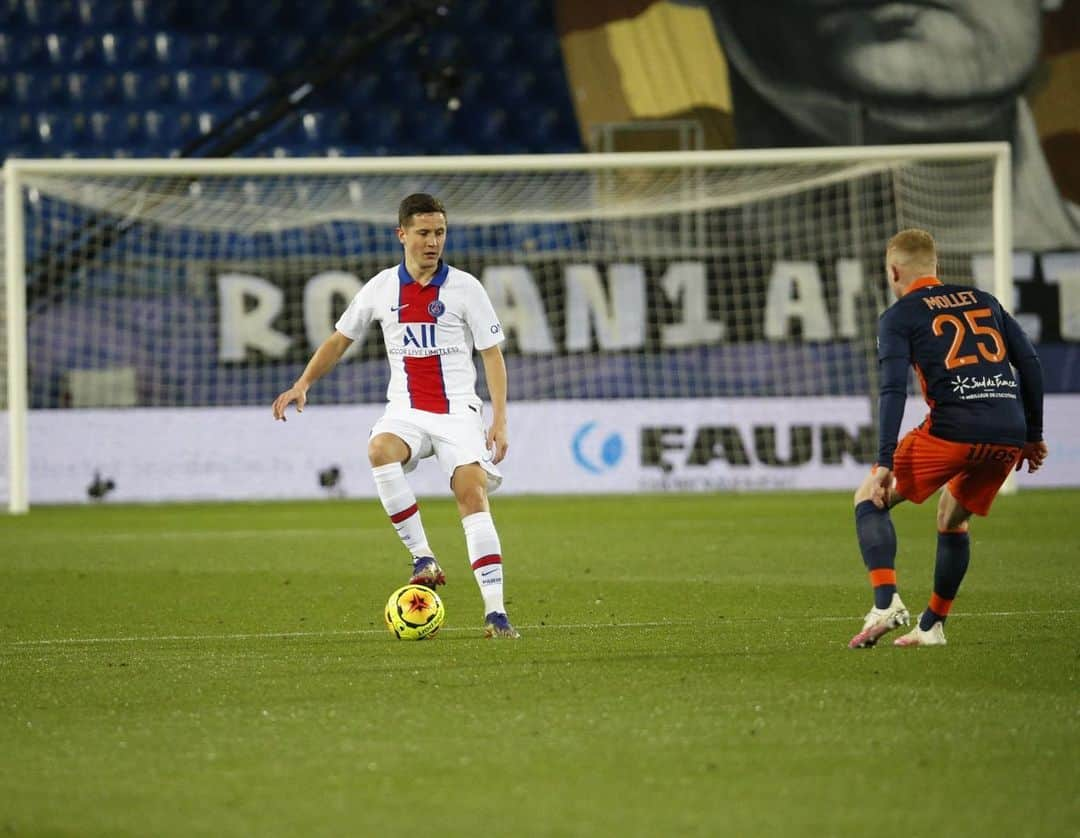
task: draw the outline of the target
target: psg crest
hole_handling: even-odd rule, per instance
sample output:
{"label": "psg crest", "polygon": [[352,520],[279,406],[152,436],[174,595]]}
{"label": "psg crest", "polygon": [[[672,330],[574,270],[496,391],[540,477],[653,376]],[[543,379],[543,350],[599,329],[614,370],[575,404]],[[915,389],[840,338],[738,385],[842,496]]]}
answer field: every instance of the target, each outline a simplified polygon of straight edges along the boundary
{"label": "psg crest", "polygon": [[430,302],[427,308],[428,313],[433,317],[437,318],[445,312],[445,306],[443,302],[439,300],[435,300]]}

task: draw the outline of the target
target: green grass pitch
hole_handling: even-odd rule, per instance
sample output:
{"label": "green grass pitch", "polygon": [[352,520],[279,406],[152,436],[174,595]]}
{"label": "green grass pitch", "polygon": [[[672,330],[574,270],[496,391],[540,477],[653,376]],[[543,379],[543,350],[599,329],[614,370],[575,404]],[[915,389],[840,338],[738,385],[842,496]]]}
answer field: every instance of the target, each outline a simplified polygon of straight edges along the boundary
{"label": "green grass pitch", "polygon": [[[511,616],[524,636],[518,642],[482,640],[481,605],[454,508],[448,501],[421,501],[428,533],[449,576],[446,626],[435,639],[418,643],[397,642],[383,629],[381,611],[390,592],[408,578],[407,558],[376,501],[35,509],[28,517],[0,519],[0,835],[161,836],[387,835],[480,836],[854,836],[858,835],[1069,836],[1080,834],[1080,492],[1029,491],[1000,499],[991,517],[973,524],[973,563],[947,628],[949,646],[935,649],[846,649],[871,599],[854,539],[850,493],[495,499]],[[933,504],[896,509],[901,593],[915,612],[930,593],[934,545]]]}

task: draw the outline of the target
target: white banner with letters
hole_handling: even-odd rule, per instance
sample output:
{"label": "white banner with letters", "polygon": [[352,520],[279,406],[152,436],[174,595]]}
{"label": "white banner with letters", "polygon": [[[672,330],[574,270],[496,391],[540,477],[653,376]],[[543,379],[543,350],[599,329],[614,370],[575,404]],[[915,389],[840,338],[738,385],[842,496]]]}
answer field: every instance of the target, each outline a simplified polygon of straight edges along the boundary
{"label": "white banner with letters", "polygon": [[[796,489],[855,489],[876,452],[876,429],[869,427],[869,406],[866,398],[587,401],[510,403],[510,454],[501,467],[505,477],[502,493],[613,493]],[[273,422],[269,408],[34,410],[29,416],[31,504],[86,502],[93,493],[115,502],[215,499],[259,499],[375,496],[366,456],[368,430],[382,412],[382,406],[312,406],[286,423]],[[1080,486],[1080,395],[1047,396],[1046,435],[1051,454],[1044,469],[1036,476],[1020,475],[1020,486]],[[448,481],[433,458],[422,462],[411,480],[418,495],[449,495]],[[7,414],[1,414],[0,449],[4,456],[0,496],[7,501]],[[905,430],[922,419],[926,406],[913,397],[907,406]]]}

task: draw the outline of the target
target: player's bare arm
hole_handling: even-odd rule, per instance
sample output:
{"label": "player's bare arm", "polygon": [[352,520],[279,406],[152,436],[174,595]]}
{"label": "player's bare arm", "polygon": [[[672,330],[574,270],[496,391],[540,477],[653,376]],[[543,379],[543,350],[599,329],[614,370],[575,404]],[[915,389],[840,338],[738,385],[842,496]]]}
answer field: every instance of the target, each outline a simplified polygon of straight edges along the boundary
{"label": "player's bare arm", "polygon": [[493,410],[492,422],[486,437],[487,446],[493,453],[492,463],[497,464],[505,458],[509,446],[506,409],[507,397],[507,373],[504,359],[499,344],[480,351]]}
{"label": "player's bare arm", "polygon": [[302,412],[306,403],[306,393],[313,383],[333,369],[353,341],[342,333],[336,331],[320,345],[293,386],[279,394],[273,404],[273,415],[275,420],[286,421],[286,409],[290,403],[296,403],[297,412]]}

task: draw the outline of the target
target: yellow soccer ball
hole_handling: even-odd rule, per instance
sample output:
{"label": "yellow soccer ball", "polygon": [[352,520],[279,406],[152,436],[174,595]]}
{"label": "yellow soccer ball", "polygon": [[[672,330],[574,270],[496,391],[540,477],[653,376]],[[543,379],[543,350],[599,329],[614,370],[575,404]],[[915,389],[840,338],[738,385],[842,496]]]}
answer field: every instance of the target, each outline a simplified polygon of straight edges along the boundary
{"label": "yellow soccer ball", "polygon": [[423,640],[435,635],[445,619],[445,608],[439,596],[431,589],[420,585],[410,584],[400,588],[392,593],[387,603],[385,611],[385,622],[391,633],[401,640]]}

